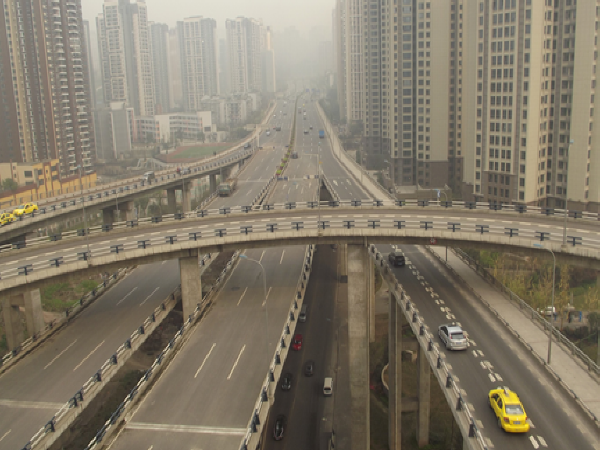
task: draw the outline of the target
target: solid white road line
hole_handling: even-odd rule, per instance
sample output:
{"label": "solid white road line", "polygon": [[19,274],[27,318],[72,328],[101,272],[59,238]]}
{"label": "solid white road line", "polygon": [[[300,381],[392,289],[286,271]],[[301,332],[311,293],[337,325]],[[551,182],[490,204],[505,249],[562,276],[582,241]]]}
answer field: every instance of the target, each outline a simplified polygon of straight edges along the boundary
{"label": "solid white road line", "polygon": [[0,406],[8,407],[12,408],[33,409],[47,409],[56,411],[64,406],[64,403],[42,402],[26,401],[16,400],[0,399]]}
{"label": "solid white road line", "polygon": [[261,254],[261,256],[259,260],[259,262],[262,262],[262,259],[265,253],[265,250],[263,250]]}
{"label": "solid white road line", "polygon": [[246,293],[248,288],[246,287],[244,291],[240,297],[240,298],[237,303],[237,306],[239,306]]}
{"label": "solid white road line", "polygon": [[227,378],[227,380],[231,380],[230,379],[238,363],[241,356],[245,349],[246,345],[244,345],[240,351],[240,352],[229,374]]}
{"label": "solid white road line", "polygon": [[126,425],[126,429],[143,430],[162,431],[195,433],[200,434],[212,434],[245,436],[247,432],[247,428],[227,428],[209,427],[185,425],[156,424],[131,422]]}
{"label": "solid white road line", "polygon": [[202,363],[197,371],[194,376],[194,378],[196,378],[206,362],[213,350],[216,345],[216,343],[213,343],[213,344],[207,355],[205,357]]}
{"label": "solid white road line", "polygon": [[118,306],[121,303],[134,292],[137,288],[137,286],[136,286],[118,302],[117,303],[116,305]]}
{"label": "solid white road line", "polygon": [[159,288],[160,287],[156,287],[155,290],[142,301],[139,306],[141,306],[156,292]]}
{"label": "solid white road line", "polygon": [[285,252],[285,249],[283,249],[282,252],[280,260],[280,266],[282,263]]}
{"label": "solid white road line", "polygon": [[77,342],[77,339],[74,340],[76,341],[74,341],[66,348],[53,359],[44,367],[44,370],[48,368],[54,362],[68,350]]}
{"label": "solid white road line", "polygon": [[84,364],[86,360],[93,355],[100,346],[102,346],[105,341],[102,341],[95,349],[91,352],[81,361],[79,365],[76,366],[73,370],[73,371],[77,370],[80,366]]}

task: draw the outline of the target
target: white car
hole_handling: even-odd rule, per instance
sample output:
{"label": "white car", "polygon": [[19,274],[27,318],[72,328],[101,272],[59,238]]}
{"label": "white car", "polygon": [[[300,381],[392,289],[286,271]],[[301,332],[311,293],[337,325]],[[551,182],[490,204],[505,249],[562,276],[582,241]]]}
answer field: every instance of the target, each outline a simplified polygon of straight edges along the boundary
{"label": "white car", "polygon": [[460,326],[453,324],[446,324],[438,326],[438,334],[441,340],[445,344],[446,349],[451,350],[466,350],[468,346],[468,341],[465,333]]}

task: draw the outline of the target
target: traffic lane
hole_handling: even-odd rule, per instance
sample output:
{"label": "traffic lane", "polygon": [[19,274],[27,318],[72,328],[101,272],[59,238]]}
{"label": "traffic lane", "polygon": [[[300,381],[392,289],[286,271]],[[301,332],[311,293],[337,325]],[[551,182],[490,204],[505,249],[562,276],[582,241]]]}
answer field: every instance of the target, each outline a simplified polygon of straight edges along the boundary
{"label": "traffic lane", "polygon": [[[118,439],[110,446],[110,450],[174,450],[172,449],[183,450],[214,449],[234,449],[238,448],[242,439],[245,434],[241,434],[241,430],[225,430],[197,428],[193,427],[189,428],[182,427],[178,428],[167,426],[156,426],[153,428],[141,430],[136,430],[128,428],[123,429],[118,435]],[[202,447],[199,447],[199,442],[202,442]]]}
{"label": "traffic lane", "polygon": [[[323,417],[323,408],[326,402],[332,402],[333,397],[323,397],[323,381],[326,376],[334,377],[334,391],[336,383],[335,374],[330,371],[331,345],[335,335],[334,324],[334,312],[338,280],[337,253],[330,246],[320,245],[315,253],[311,277],[305,297],[304,304],[308,305],[307,322],[298,322],[295,333],[303,334],[303,348],[299,351],[290,350],[281,374],[290,373],[294,374],[291,391],[282,391],[279,383],[275,396],[275,402],[270,412],[267,427],[268,438],[266,439],[264,449],[276,448],[295,449],[319,448],[320,428],[325,420],[331,420],[331,417]],[[278,414],[284,414],[287,418],[287,428],[282,442],[275,442],[272,438],[273,428]],[[304,376],[304,366],[309,359],[315,362],[315,374],[311,377]]]}
{"label": "traffic lane", "polygon": [[316,201],[318,192],[318,179],[292,179],[287,181],[278,181],[273,194],[269,200],[272,203],[297,202],[312,201]]}
{"label": "traffic lane", "polygon": [[[262,305],[265,300],[260,268],[254,263],[240,260],[237,267],[217,298],[206,320],[202,321],[192,333],[189,340],[145,399],[132,419],[133,423],[151,423],[216,427],[246,427],[267,371],[265,332],[265,309]],[[262,261],[268,274],[267,279],[270,353],[274,353],[275,345],[279,340],[294,294],[303,261],[299,255],[304,253],[304,248],[296,247],[264,251],[256,250],[247,253],[249,257]]]}
{"label": "traffic lane", "polygon": [[14,405],[3,402],[0,405],[0,448],[7,449],[22,449],[31,437],[41,429],[53,416],[59,408],[55,408],[56,405],[49,404],[26,408],[21,406],[18,407],[18,413]]}
{"label": "traffic lane", "polygon": [[[70,324],[0,377],[0,437],[7,435],[0,443],[0,447],[19,448],[25,444],[101,366],[130,335],[179,284],[179,273],[177,261],[158,263],[139,267],[88,307]],[[158,280],[156,284],[148,283],[147,279]],[[160,289],[147,298],[158,285]]]}
{"label": "traffic lane", "polygon": [[172,260],[139,267],[81,312],[79,316],[37,349],[0,377],[0,390],[2,399],[47,402],[66,402],[82,384],[86,382],[117,349],[170,294],[179,284],[179,268],[176,260]]}
{"label": "traffic lane", "polygon": [[[546,372],[514,336],[482,305],[460,286],[456,284],[443,273],[437,263],[432,263],[431,256],[423,254],[417,247],[407,248],[405,254],[414,263],[433,289],[446,304],[438,306],[428,293],[420,296],[417,306],[432,331],[437,335],[437,325],[455,320],[446,318],[448,311],[439,308],[450,308],[450,312],[464,328],[476,345],[471,346],[467,352],[457,352],[445,351],[447,360],[460,380],[459,385],[471,395],[470,401],[475,407],[477,416],[484,426],[484,433],[496,445],[517,445],[528,450],[534,442],[547,443],[550,448],[594,448],[582,434],[563,432],[576,429],[581,425],[582,415],[556,382]],[[511,387],[520,396],[533,426],[530,432],[520,436],[509,436],[497,427],[496,420],[487,403],[487,393],[498,385]],[[405,274],[401,282],[405,287],[412,286],[411,290],[419,295],[416,277]],[[548,411],[554,411],[549,418]],[[548,386],[553,394],[549,395]],[[510,366],[505,362],[510,361]]]}

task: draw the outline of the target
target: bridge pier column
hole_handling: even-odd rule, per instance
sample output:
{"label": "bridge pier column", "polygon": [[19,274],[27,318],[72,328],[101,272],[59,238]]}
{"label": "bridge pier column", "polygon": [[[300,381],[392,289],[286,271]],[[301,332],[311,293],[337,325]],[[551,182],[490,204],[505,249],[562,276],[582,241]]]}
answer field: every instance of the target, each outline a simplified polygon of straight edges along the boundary
{"label": "bridge pier column", "polygon": [[129,201],[128,202],[124,202],[124,203],[119,205],[119,207],[125,210],[125,221],[129,221],[134,219],[134,203],[133,201]]}
{"label": "bridge pier column", "polygon": [[372,266],[366,245],[348,244],[347,249],[348,283],[348,328],[349,368],[351,407],[350,416],[352,450],[368,450],[370,446],[370,411],[369,404],[370,400],[369,381],[369,345],[368,340],[370,335],[369,306],[369,285],[370,280],[368,267]]}
{"label": "bridge pier column", "polygon": [[24,307],[25,313],[27,331],[31,337],[43,330],[45,326],[41,304],[41,297],[39,288],[25,293],[2,299],[3,317],[6,329],[7,344],[10,350],[16,349],[24,340],[23,328],[21,320],[20,307]]}
{"label": "bridge pier column", "polygon": [[348,283],[348,248],[347,244],[340,244],[338,247],[340,254],[340,283]]}
{"label": "bridge pier column", "polygon": [[223,167],[220,169],[221,181],[222,182],[223,182],[227,179],[230,178],[231,172],[231,167]]}
{"label": "bridge pier column", "polygon": [[417,431],[416,429],[418,446],[423,447],[429,444],[430,416],[430,365],[424,353],[426,351],[420,346],[418,346],[417,363],[418,367],[417,378],[418,400],[417,425]]}
{"label": "bridge pier column", "polygon": [[402,372],[401,361],[402,339],[402,311],[398,304],[398,300],[394,293],[390,292],[390,305],[388,325],[388,351],[389,355],[388,372],[389,403],[388,416],[388,441],[390,450],[401,450],[401,423],[402,401],[401,395],[402,387]]}
{"label": "bridge pier column", "polygon": [[189,251],[195,253],[191,256],[179,258],[181,289],[183,317],[185,322],[191,313],[192,314],[198,303],[200,303],[202,299],[202,293],[201,274],[199,266],[198,254],[198,250],[194,249]]}
{"label": "bridge pier column", "polygon": [[115,208],[113,207],[107,207],[109,208],[104,208],[102,209],[103,223],[105,225],[110,225],[114,223],[114,214]]}
{"label": "bridge pier column", "polygon": [[192,188],[192,184],[193,183],[189,182],[182,191],[182,212],[185,213],[190,212],[192,208],[191,206]]}
{"label": "bridge pier column", "polygon": [[213,193],[217,190],[217,185],[216,174],[212,174],[210,175],[209,176],[209,187],[211,195]]}
{"label": "bridge pier column", "polygon": [[176,210],[176,191],[173,187],[173,189],[167,189],[167,208],[168,214],[175,214]]}

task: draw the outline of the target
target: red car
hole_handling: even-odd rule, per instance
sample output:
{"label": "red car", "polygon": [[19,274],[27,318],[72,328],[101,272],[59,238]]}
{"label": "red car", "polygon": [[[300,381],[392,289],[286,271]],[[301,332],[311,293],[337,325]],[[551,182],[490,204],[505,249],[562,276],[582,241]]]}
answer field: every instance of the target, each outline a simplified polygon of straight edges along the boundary
{"label": "red car", "polygon": [[293,339],[292,344],[292,349],[297,351],[301,350],[303,341],[303,337],[302,334],[296,334]]}

